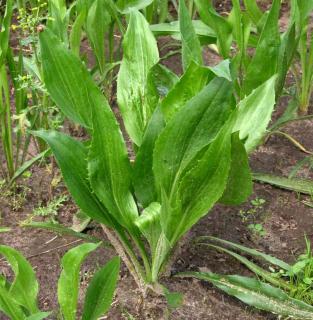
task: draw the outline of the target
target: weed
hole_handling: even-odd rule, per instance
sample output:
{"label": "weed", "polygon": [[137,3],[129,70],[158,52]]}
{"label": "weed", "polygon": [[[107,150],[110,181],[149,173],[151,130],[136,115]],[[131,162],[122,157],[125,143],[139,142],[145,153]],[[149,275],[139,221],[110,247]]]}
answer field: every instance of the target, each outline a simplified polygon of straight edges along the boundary
{"label": "weed", "polygon": [[56,218],[58,214],[58,211],[63,207],[65,202],[70,198],[66,195],[62,195],[53,199],[44,206],[39,206],[33,210],[32,214],[31,215],[27,220],[28,223],[32,221],[35,217],[41,217],[48,218],[49,221],[50,219],[50,222],[56,222]]}
{"label": "weed", "polygon": [[258,223],[256,224],[249,224],[248,227],[253,233],[256,236],[264,237],[266,234],[266,232],[262,224]]}
{"label": "weed", "polygon": [[250,201],[250,203],[252,207],[246,210],[241,209],[239,212],[242,222],[255,221],[258,217],[258,215],[262,212],[264,205],[266,201],[264,199],[256,197],[256,198]]}

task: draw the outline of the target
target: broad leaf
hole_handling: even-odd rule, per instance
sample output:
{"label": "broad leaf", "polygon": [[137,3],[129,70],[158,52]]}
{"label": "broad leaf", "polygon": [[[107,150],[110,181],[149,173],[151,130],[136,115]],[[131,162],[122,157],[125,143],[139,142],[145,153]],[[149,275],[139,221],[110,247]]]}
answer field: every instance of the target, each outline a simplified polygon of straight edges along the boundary
{"label": "broad leaf", "polygon": [[160,107],[157,107],[147,127],[142,144],[137,153],[134,168],[133,181],[136,195],[141,203],[144,207],[148,206],[151,202],[157,201],[157,194],[154,175],[152,167],[153,159],[153,152],[156,140],[168,121],[191,99],[200,92],[207,83],[210,77],[213,77],[211,71],[207,68],[198,66],[193,61],[185,73],[169,92],[167,96],[163,100]]}
{"label": "broad leaf", "polygon": [[279,61],[278,60],[279,55],[280,37],[278,26],[279,12],[281,4],[281,0],[274,0],[272,6],[261,34],[257,45],[255,53],[247,69],[243,87],[245,94],[250,94],[252,90],[256,88],[264,82],[273,76],[277,71]]}
{"label": "broad leaf", "polygon": [[171,191],[177,184],[181,175],[188,164],[199,151],[213,140],[230,113],[230,100],[232,96],[232,86],[227,80],[220,78],[216,78],[209,83],[205,88],[192,99],[173,117],[157,140],[154,152],[154,161],[153,165],[159,193],[163,189],[169,196]]}
{"label": "broad leaf", "polygon": [[[91,77],[86,68],[75,54],[67,49],[53,34],[48,28],[40,34],[40,40],[44,81],[47,89],[51,97],[64,114],[72,120],[86,127],[92,127],[91,120],[91,111],[95,103],[99,103],[101,92],[93,82]],[[105,101],[104,96],[101,100]]]}
{"label": "broad leaf", "polygon": [[172,116],[192,98],[204,88],[208,81],[211,73],[209,68],[202,67],[193,62],[192,61],[187,70],[164,99],[161,104],[161,108],[165,118],[168,123]]}
{"label": "broad leaf", "polygon": [[239,136],[241,140],[245,140],[245,147],[248,153],[257,147],[266,132],[266,129],[271,119],[271,115],[275,105],[275,86],[276,76],[274,76],[256,89],[247,97],[240,102],[237,108],[236,117],[236,124],[234,125],[233,132],[240,131]]}
{"label": "broad leaf", "polygon": [[[211,161],[215,162],[213,152],[219,153],[222,149],[218,142],[212,147],[211,151],[205,153],[202,161],[198,163],[199,158],[195,158],[199,151],[208,146],[216,136],[229,115],[231,110],[232,86],[226,79],[216,78],[209,83],[199,94],[192,99],[176,114],[163,131],[157,140],[154,155],[153,168],[156,180],[157,189],[163,201],[167,202],[170,207],[174,205],[172,201],[176,197],[183,197],[175,200],[185,203],[175,211],[177,215],[185,214],[193,206],[194,200],[188,209],[183,206],[188,202],[187,197],[194,197],[196,191],[192,189],[196,185],[190,181],[193,175],[198,175],[203,168],[202,178],[199,177],[199,188],[202,182],[204,184],[210,180],[210,175],[214,176],[214,172],[215,165],[209,166]],[[177,229],[177,220],[181,226],[184,222],[184,230],[194,223],[198,214],[198,209],[194,217],[187,221],[182,222],[182,216],[176,216],[170,212],[164,212],[162,207],[162,215],[161,222],[166,231],[166,236],[171,240],[172,233]],[[184,171],[189,164],[190,166],[191,159],[196,168],[189,172],[183,187],[181,181],[185,173]],[[225,150],[225,157],[220,155],[226,162],[228,161],[227,154]],[[204,195],[197,190],[196,193],[200,198]],[[214,171],[206,172],[205,166]],[[227,143],[223,140],[226,149],[228,147]],[[177,194],[178,186],[180,190],[179,196]],[[224,160],[219,163],[223,166]],[[226,167],[225,172],[229,171]]]}
{"label": "broad leaf", "polygon": [[158,202],[152,202],[142,213],[138,219],[136,220],[136,224],[144,236],[145,236],[149,243],[153,256],[155,253],[156,249],[161,232],[160,216],[161,206]]}
{"label": "broad leaf", "polygon": [[157,107],[147,127],[143,140],[143,142],[138,151],[136,157],[135,162],[133,168],[133,184],[135,191],[136,196],[143,207],[147,207],[151,202],[157,201],[157,193],[155,185],[155,181],[152,167],[153,159],[153,152],[155,145],[155,143],[160,133],[163,129],[165,125],[164,117],[159,107]]}
{"label": "broad leaf", "polygon": [[159,60],[158,50],[156,41],[151,31],[147,22],[142,14],[136,10],[130,13],[129,25],[123,41],[123,58],[117,81],[117,99],[122,114],[126,129],[131,139],[137,146],[141,146],[144,131],[156,106],[151,104],[147,91],[147,80],[149,71]]}
{"label": "broad leaf", "polygon": [[126,147],[124,142],[123,137],[116,119],[112,111],[107,102],[102,99],[93,106],[92,114],[93,126],[93,131],[91,144],[88,156],[88,166],[89,178],[93,191],[119,223],[125,226],[130,226],[138,215],[136,204],[130,191],[131,181],[131,169]]}
{"label": "broad leaf", "polygon": [[80,276],[79,278],[80,267],[83,261],[89,253],[95,250],[100,244],[86,243],[74,248],[68,251],[63,257],[61,263],[62,267],[62,271],[58,283],[58,299],[60,307],[64,320],[75,320],[76,318],[79,284],[80,286]]}
{"label": "broad leaf", "polygon": [[149,73],[148,76],[148,87],[149,87],[155,91],[153,92],[158,94],[159,98],[164,98],[173,87],[179,80],[179,77],[173,72],[162,64],[159,63],[155,65],[155,66],[151,68]]}
{"label": "broad leaf", "polygon": [[104,42],[105,38],[105,34],[108,30],[111,19],[110,15],[107,10],[107,6],[106,1],[100,0],[95,0],[89,10],[87,17],[86,26],[87,34],[98,63],[101,73],[103,73],[105,66],[105,46]]}
{"label": "broad leaf", "polygon": [[166,218],[165,215],[169,213],[165,211],[162,217],[162,222],[166,228],[168,236],[172,241],[176,241],[186,232],[202,217],[209,211],[222,195],[226,187],[229,173],[231,158],[231,134],[232,122],[227,122],[216,138],[209,147],[204,147],[200,153],[200,157],[196,156],[191,163],[179,186],[177,194],[174,195],[174,201],[171,201],[171,206],[175,208]]}
{"label": "broad leaf", "polygon": [[83,311],[82,320],[96,320],[103,315],[110,309],[114,294],[118,277],[120,265],[120,257],[116,257],[111,260],[102,268],[96,272],[91,281],[87,289]]}
{"label": "broad leaf", "polygon": [[10,286],[9,292],[12,296],[16,302],[24,307],[30,312],[35,313],[39,311],[37,306],[38,284],[34,271],[29,263],[19,252],[14,249],[4,245],[0,245],[0,254],[4,256],[11,266],[15,276],[14,280]]}
{"label": "broad leaf", "polygon": [[231,168],[229,174],[226,190],[224,192],[222,197],[219,201],[225,204],[232,205],[238,205],[245,201],[250,195],[253,191],[252,177],[250,171],[247,153],[245,149],[244,144],[240,141],[239,136],[239,132],[232,134],[231,159]]}
{"label": "broad leaf", "polygon": [[179,0],[179,15],[180,29],[182,44],[182,62],[183,68],[185,71],[192,61],[193,61],[201,65],[203,64],[201,46],[198,38],[193,27],[192,21],[190,16],[186,7],[185,0]]}
{"label": "broad leaf", "polygon": [[100,203],[93,193],[88,180],[87,161],[88,149],[80,142],[64,134],[53,131],[38,131],[33,134],[45,140],[50,146],[61,170],[65,182],[70,192],[78,206],[87,214],[94,219],[102,223],[109,225],[111,225],[110,218],[105,208]]}
{"label": "broad leaf", "polygon": [[218,77],[224,78],[230,81],[232,81],[232,77],[230,67],[231,69],[230,60],[227,59],[220,62],[220,63],[213,67],[208,67],[211,71],[212,73]]}

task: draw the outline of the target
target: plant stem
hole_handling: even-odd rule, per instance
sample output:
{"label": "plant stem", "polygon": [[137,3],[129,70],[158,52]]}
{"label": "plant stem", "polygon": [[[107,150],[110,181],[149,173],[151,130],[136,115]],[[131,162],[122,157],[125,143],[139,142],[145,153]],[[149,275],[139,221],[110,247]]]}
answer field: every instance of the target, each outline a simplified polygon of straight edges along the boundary
{"label": "plant stem", "polygon": [[0,119],[2,130],[2,142],[5,155],[9,178],[13,176],[14,174],[13,148],[12,139],[12,125],[11,120],[10,99],[8,81],[5,66],[4,64],[1,68],[0,73],[0,113],[1,117]]}
{"label": "plant stem", "polygon": [[113,233],[109,228],[102,224],[101,225],[101,226],[108,239],[111,243],[115,249],[116,251],[123,261],[134,279],[138,287],[143,293],[147,290],[145,288],[145,283],[141,275],[142,271],[140,271],[141,267],[134,254],[126,247],[128,247],[124,241],[123,241],[121,236],[120,235],[118,240]]}

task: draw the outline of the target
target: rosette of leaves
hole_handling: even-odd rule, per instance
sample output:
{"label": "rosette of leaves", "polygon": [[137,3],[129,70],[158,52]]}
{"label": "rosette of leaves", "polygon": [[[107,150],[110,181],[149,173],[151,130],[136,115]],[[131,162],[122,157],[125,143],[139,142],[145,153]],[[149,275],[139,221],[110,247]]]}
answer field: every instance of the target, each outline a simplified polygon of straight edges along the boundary
{"label": "rosette of leaves", "polygon": [[79,58],[65,47],[49,28],[40,34],[40,42],[45,85],[53,100],[68,118],[86,128],[90,140],[81,142],[63,133],[52,131],[36,131],[35,135],[42,138],[50,145],[68,188],[80,209],[102,225],[108,237],[143,291],[150,287],[160,293],[159,276],[166,268],[179,241],[201,217],[205,216],[215,203],[239,204],[251,194],[252,183],[247,154],[257,146],[265,133],[275,102],[275,76],[269,79],[241,101],[236,103],[229,68],[229,61],[225,61],[213,68],[203,66],[200,58],[201,49],[190,19],[185,11],[187,7],[181,7],[181,29],[185,72],[180,78],[164,66],[159,64],[159,55],[156,41],[143,15],[138,10],[131,10],[127,16],[128,27],[123,40],[123,57],[117,80],[117,100],[122,120],[118,120],[101,91],[93,81],[89,71]]}

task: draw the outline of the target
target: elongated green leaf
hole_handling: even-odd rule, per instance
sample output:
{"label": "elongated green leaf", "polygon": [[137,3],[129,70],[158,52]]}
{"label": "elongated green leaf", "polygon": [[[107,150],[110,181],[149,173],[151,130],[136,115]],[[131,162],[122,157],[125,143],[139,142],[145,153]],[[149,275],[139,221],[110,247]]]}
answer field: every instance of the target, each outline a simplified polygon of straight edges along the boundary
{"label": "elongated green leaf", "polygon": [[241,68],[245,65],[246,59],[247,58],[246,53],[248,41],[250,37],[250,32],[251,22],[247,15],[243,11],[242,13],[241,7],[240,0],[232,0],[233,7],[228,18],[228,22],[232,25],[233,36],[238,48],[238,52],[233,60],[238,65],[236,69],[238,73],[242,72]]}
{"label": "elongated green leaf", "polygon": [[10,319],[11,320],[21,320],[26,319],[26,317],[22,310],[21,306],[15,301],[13,294],[8,291],[5,287],[0,285],[0,311],[1,311],[7,315]]}
{"label": "elongated green leaf", "polygon": [[252,278],[245,277],[234,275],[219,275],[207,272],[206,273],[198,272],[187,272],[177,275],[181,277],[194,277],[198,279],[208,281],[228,294],[237,297],[238,299],[251,306],[283,316],[290,317],[301,320],[313,320],[313,307],[298,300],[290,298],[284,291]]}
{"label": "elongated green leaf", "polygon": [[96,320],[107,312],[111,306],[118,277],[120,265],[120,261],[119,257],[116,257],[111,260],[102,268],[96,272],[91,281],[87,289],[83,312],[82,320]]}
{"label": "elongated green leaf", "polygon": [[257,147],[266,132],[266,129],[271,119],[271,115],[273,111],[275,103],[275,86],[276,76],[274,76],[256,89],[247,97],[239,103],[236,116],[236,124],[234,125],[233,132],[240,131],[239,136],[241,140],[245,140],[245,147],[248,153]]}
{"label": "elongated green leaf", "polygon": [[152,281],[155,282],[157,281],[160,270],[169,253],[172,248],[172,244],[171,244],[163,231],[162,231],[160,235],[155,248],[153,248],[152,263]]}
{"label": "elongated green leaf", "polygon": [[164,118],[162,113],[159,107],[157,107],[147,127],[143,140],[143,142],[139,149],[137,153],[135,162],[133,168],[133,184],[137,198],[144,208],[148,206],[152,202],[157,201],[157,193],[153,171],[152,165],[153,161],[153,152],[156,141],[160,133],[163,129],[165,125]]}
{"label": "elongated green leaf", "polygon": [[311,195],[313,194],[313,184],[312,180],[297,178],[292,178],[292,179],[284,177],[281,177],[269,174],[259,173],[253,173],[253,178],[254,180],[270,184],[278,187],[284,189],[297,192],[306,194]]}
{"label": "elongated green leaf", "polygon": [[193,62],[192,61],[187,70],[173,88],[164,99],[161,104],[162,113],[163,113],[166,120],[168,122],[176,112],[180,110],[186,103],[204,88],[207,83],[209,79],[210,73],[210,69],[200,66]]}
{"label": "elongated green leaf", "polygon": [[[172,207],[177,203],[172,203],[177,195],[177,189],[180,188],[179,199],[175,199],[182,204],[182,208],[176,209],[176,213],[162,211],[162,217],[161,221],[166,231],[166,236],[171,240],[172,234],[176,229],[180,231],[177,227],[177,221],[184,230],[194,223],[199,212],[198,209],[193,210],[194,201],[190,202],[190,208],[184,207],[188,201],[187,197],[194,197],[195,193],[199,195],[199,204],[201,207],[202,193],[191,189],[196,186],[191,180],[193,176],[198,175],[203,169],[202,178],[199,177],[198,186],[200,188],[206,184],[214,174],[216,167],[208,165],[212,159],[214,164],[213,153],[219,154],[224,161],[220,161],[221,167],[229,160],[227,156],[228,150],[224,155],[222,149],[218,142],[213,146],[211,151],[205,153],[200,164],[199,158],[195,157],[201,150],[209,145],[215,137],[228,117],[231,109],[232,86],[226,79],[216,78],[209,83],[201,92],[187,103],[175,116],[169,123],[158,138],[154,152],[153,168],[156,180],[157,189],[161,197],[162,193],[162,203],[168,201],[169,206]],[[185,173],[184,171],[191,161],[195,166],[195,170],[190,172],[182,188],[181,181]],[[183,221],[182,217],[176,215],[184,214],[188,211],[189,217],[188,221]],[[218,140],[225,142],[225,149],[229,146],[222,138]],[[196,212],[192,218],[191,216],[191,211]],[[219,193],[212,193],[213,198]],[[223,186],[222,178],[219,185]],[[206,169],[213,170],[208,173]]]}
{"label": "elongated green leaf", "polygon": [[278,26],[279,12],[281,4],[281,0],[274,0],[269,14],[266,21],[258,42],[255,53],[247,69],[243,87],[246,95],[259,86],[264,82],[273,76],[277,72],[278,66],[279,49],[280,43],[280,36]]}
{"label": "elongated green leaf", "polygon": [[227,187],[220,201],[225,204],[238,205],[246,200],[253,191],[252,178],[249,166],[248,157],[244,145],[239,138],[239,132],[232,134],[231,159],[231,167],[228,178]]}
{"label": "elongated green leaf", "polygon": [[202,90],[207,83],[210,77],[212,77],[212,72],[207,68],[198,66],[196,63],[192,62],[186,72],[174,86],[163,100],[160,107],[156,109],[146,130],[142,144],[138,151],[135,162],[133,174],[133,181],[136,195],[145,208],[147,206],[152,202],[157,201],[157,194],[154,175],[152,166],[153,160],[153,152],[156,140],[165,126],[165,121],[169,121],[186,103]]}
{"label": "elongated green leaf", "polygon": [[50,146],[61,170],[66,184],[74,199],[78,206],[87,214],[92,218],[102,223],[109,225],[111,225],[109,216],[104,207],[100,203],[94,195],[88,182],[87,160],[88,150],[83,144],[64,134],[53,131],[38,131],[33,134],[45,140]]}
{"label": "elongated green leaf", "polygon": [[29,262],[19,252],[14,249],[4,245],[0,245],[0,253],[4,256],[11,266],[15,276],[14,280],[11,285],[9,291],[12,296],[16,302],[26,308],[30,312],[35,313],[39,311],[37,306],[38,284],[35,274]]}
{"label": "elongated green leaf", "polygon": [[[177,194],[174,195],[174,200],[172,206],[178,208],[178,211],[172,211],[169,217],[165,218],[166,212],[164,211],[162,218],[166,223],[167,232],[171,235],[170,239],[175,242],[186,232],[202,217],[209,211],[222,195],[226,187],[228,178],[231,160],[231,133],[232,123],[228,122],[218,134],[216,138],[209,147],[204,147],[200,153],[200,157],[196,156],[191,163],[179,186]],[[170,234],[174,231],[174,235]]]}
{"label": "elongated green leaf", "polygon": [[[173,22],[150,25],[151,30],[155,36],[160,36],[164,35],[164,36],[168,35],[172,36],[176,39],[182,40],[181,39],[180,28],[179,21],[173,21]],[[192,24],[196,34],[199,38],[199,40],[204,42],[208,44],[216,43],[216,35],[214,31],[208,26],[200,20],[192,20]]]}
{"label": "elongated green leaf", "polygon": [[104,46],[105,34],[107,32],[111,19],[110,15],[107,10],[107,5],[106,1],[100,0],[95,0],[90,8],[87,16],[87,20],[86,24],[87,34],[98,63],[101,73],[103,73],[105,66],[105,50]]}
{"label": "elongated green leaf", "polygon": [[230,81],[232,81],[232,77],[230,67],[230,62],[227,58],[226,60],[224,60],[215,66],[213,67],[208,67],[214,75],[218,76],[219,77],[224,78]]}
{"label": "elongated green leaf", "polygon": [[158,202],[152,202],[142,213],[138,218],[136,221],[136,224],[144,236],[145,236],[149,243],[150,247],[152,250],[152,254],[155,254],[155,252],[161,232],[160,216],[161,206]]}
{"label": "elongated green leaf", "polygon": [[99,100],[99,103],[94,105],[92,114],[93,126],[93,131],[92,140],[88,156],[88,169],[90,182],[93,190],[97,196],[102,202],[111,214],[124,226],[130,226],[138,215],[136,204],[130,191],[131,181],[131,170],[126,148],[121,131],[113,113],[106,101]]}
{"label": "elongated green leaf", "polygon": [[50,312],[41,312],[37,313],[26,318],[26,320],[40,320],[45,319],[52,313]]}
{"label": "elongated green leaf", "polygon": [[204,240],[211,240],[215,242],[217,242],[232,249],[242,252],[254,257],[263,259],[271,264],[279,267],[286,271],[290,270],[291,266],[285,262],[272,256],[263,253],[254,249],[248,248],[244,246],[228,241],[214,237],[200,237],[196,240],[200,242]]}
{"label": "elongated green leaf", "polygon": [[149,71],[159,60],[158,50],[155,38],[150,30],[147,22],[141,13],[133,10],[130,14],[129,25],[123,41],[123,58],[117,81],[117,99],[124,121],[126,129],[131,139],[137,146],[141,146],[144,131],[156,106],[151,104],[147,91],[147,80]]}
{"label": "elongated green leaf", "polygon": [[91,111],[95,102],[99,100],[101,93],[92,80],[87,70],[78,57],[72,52],[67,49],[53,34],[48,28],[40,34],[40,40],[44,81],[47,89],[54,101],[66,116],[85,127],[91,127]]}
{"label": "elongated green leaf", "polygon": [[[84,233],[78,232],[75,231],[62,225],[57,223],[45,222],[32,222],[27,224],[23,225],[23,227],[33,228],[46,229],[63,235],[67,235],[78,238],[82,239],[89,242],[99,243],[102,240]],[[101,243],[105,246],[110,246],[110,242],[103,242]]]}
{"label": "elongated green leaf", "polygon": [[85,22],[86,16],[86,10],[84,7],[79,13],[74,23],[73,24],[72,29],[70,35],[70,47],[72,51],[75,55],[79,57],[80,53],[80,46],[81,42],[82,28]]}
{"label": "elongated green leaf", "polygon": [[281,38],[281,44],[279,52],[279,60],[277,74],[278,72],[278,78],[276,88],[276,99],[278,99],[283,91],[286,79],[287,74],[290,68],[290,66],[296,53],[298,47],[299,39],[296,35],[296,29],[295,24],[292,24],[284,34]]}
{"label": "elongated green leaf", "polygon": [[296,0],[299,12],[299,21],[301,24],[305,24],[307,22],[305,22],[308,17],[312,11],[313,9],[313,1],[311,0]]}
{"label": "elongated green leaf", "polygon": [[67,45],[68,43],[67,31],[68,25],[68,18],[67,12],[66,1],[64,0],[51,0],[48,2],[49,8],[50,18],[52,18],[47,21],[47,25],[59,39]]}
{"label": "elongated green leaf", "polygon": [[176,187],[183,170],[198,152],[212,141],[229,115],[230,111],[230,101],[232,94],[231,85],[227,80],[220,78],[216,78],[210,82],[207,86],[184,106],[171,120],[157,140],[154,152],[154,157],[153,166],[159,192],[162,188],[168,196],[171,194],[171,190]]}
{"label": "elongated green leaf", "polygon": [[74,248],[68,251],[63,257],[61,263],[62,267],[62,271],[58,283],[58,299],[60,307],[64,320],[75,320],[76,318],[78,293],[80,281],[79,275],[80,267],[83,261],[89,253],[95,250],[100,244],[86,243]]}
{"label": "elongated green leaf", "polygon": [[139,10],[144,8],[150,5],[153,1],[154,0],[118,0],[116,4],[117,9],[123,14],[128,14],[134,11],[135,10]]}
{"label": "elongated green leaf", "polygon": [[148,77],[148,86],[152,86],[154,91],[155,90],[158,94],[160,98],[161,98],[165,97],[168,93],[179,80],[179,77],[173,72],[171,70],[160,64],[156,64],[155,66],[151,68]]}
{"label": "elongated green leaf", "polygon": [[256,26],[257,26],[259,22],[262,17],[263,13],[262,12],[258,6],[255,0],[244,0],[244,4],[247,11],[251,19]]}
{"label": "elongated green leaf", "polygon": [[200,65],[204,64],[203,63],[201,46],[198,38],[193,27],[192,21],[190,16],[186,7],[185,0],[179,0],[179,16],[180,30],[182,42],[182,61],[183,69],[186,70],[191,62],[192,60]]}
{"label": "elongated green leaf", "polygon": [[13,7],[14,1],[12,0],[7,0],[6,3],[5,12],[3,18],[0,22],[1,22],[0,37],[0,67],[1,67],[6,57],[6,54],[8,49],[11,20],[13,11]]}
{"label": "elongated green leaf", "polygon": [[281,288],[285,290],[291,290],[292,286],[288,284],[289,283],[285,281],[276,277],[270,272],[265,270],[257,265],[246,258],[232,251],[222,247],[210,244],[206,244],[210,247],[213,248],[222,252],[224,252],[238,260],[241,263],[246,266],[249,270],[253,272],[262,279],[275,286]]}
{"label": "elongated green leaf", "polygon": [[48,147],[48,149],[40,153],[29,160],[23,163],[23,165],[18,168],[13,176],[10,181],[10,185],[27,170],[38,161],[43,158],[49,155],[51,150]]}
{"label": "elongated green leaf", "polygon": [[210,1],[202,0],[195,0],[195,3],[199,12],[201,18],[203,22],[207,24],[208,26],[214,30],[217,36],[217,45],[220,53],[224,58],[228,58],[231,47],[232,39],[232,28],[228,21],[218,14],[213,8]]}

